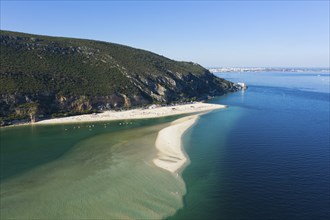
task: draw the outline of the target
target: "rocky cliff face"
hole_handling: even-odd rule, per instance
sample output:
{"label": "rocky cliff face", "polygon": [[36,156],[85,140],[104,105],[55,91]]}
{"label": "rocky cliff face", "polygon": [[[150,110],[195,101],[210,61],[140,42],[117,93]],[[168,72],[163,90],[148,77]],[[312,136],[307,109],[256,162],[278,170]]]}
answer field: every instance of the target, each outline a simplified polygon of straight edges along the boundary
{"label": "rocky cliff face", "polygon": [[212,96],[216,96],[237,90],[234,84],[223,79],[217,78],[206,69],[195,63],[174,61],[150,52],[115,44],[86,40],[40,36],[5,31],[1,31],[0,39],[1,49],[0,90],[0,123],[4,125],[10,123],[14,120],[23,119],[29,120],[33,118],[52,117],[85,113],[114,109],[128,108],[147,105],[153,103],[165,104],[173,102],[177,102],[207,99]]}

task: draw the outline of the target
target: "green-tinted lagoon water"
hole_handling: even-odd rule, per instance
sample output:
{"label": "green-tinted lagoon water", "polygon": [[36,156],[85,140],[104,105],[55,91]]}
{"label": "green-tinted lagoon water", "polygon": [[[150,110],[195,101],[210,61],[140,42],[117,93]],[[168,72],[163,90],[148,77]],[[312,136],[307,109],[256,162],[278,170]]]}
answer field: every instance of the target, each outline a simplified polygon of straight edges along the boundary
{"label": "green-tinted lagoon water", "polygon": [[182,197],[185,193],[185,185],[181,177],[170,173],[157,167],[152,163],[152,159],[156,157],[157,153],[154,145],[158,131],[180,116],[156,119],[79,124],[24,126],[1,129],[1,219],[95,219],[146,218],[159,219],[173,214],[183,206]]}

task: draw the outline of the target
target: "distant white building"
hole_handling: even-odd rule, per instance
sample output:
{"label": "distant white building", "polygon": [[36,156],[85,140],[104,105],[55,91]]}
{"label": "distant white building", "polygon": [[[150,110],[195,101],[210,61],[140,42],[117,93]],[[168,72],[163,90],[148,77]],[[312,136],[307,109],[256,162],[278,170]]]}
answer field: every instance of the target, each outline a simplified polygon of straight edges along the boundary
{"label": "distant white building", "polygon": [[247,90],[247,85],[246,84],[242,82],[238,82],[237,84],[240,88],[245,90],[246,88]]}

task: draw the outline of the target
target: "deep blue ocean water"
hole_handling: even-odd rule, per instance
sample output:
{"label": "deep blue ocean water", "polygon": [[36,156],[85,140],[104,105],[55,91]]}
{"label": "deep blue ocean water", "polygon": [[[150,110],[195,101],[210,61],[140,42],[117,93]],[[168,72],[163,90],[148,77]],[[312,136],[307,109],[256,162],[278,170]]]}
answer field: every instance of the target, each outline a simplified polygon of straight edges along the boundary
{"label": "deep blue ocean water", "polygon": [[329,130],[330,86],[329,73],[316,73],[250,72],[248,73],[220,73],[216,75],[235,82],[244,82],[248,84],[248,90],[227,95],[210,101],[214,103],[227,104],[229,108],[222,110],[218,110],[202,116],[198,122],[184,137],[185,148],[192,163],[182,172],[187,188],[187,193],[184,199],[185,206],[170,219],[306,219],[330,219],[330,175]]}

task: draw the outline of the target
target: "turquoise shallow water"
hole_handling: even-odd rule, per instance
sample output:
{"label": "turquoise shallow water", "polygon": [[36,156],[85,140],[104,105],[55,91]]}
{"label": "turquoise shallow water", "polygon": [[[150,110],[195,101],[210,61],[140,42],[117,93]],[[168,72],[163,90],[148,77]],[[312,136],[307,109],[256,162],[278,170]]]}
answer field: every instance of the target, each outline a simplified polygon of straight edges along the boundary
{"label": "turquoise shallow water", "polygon": [[1,146],[0,144],[1,158],[1,170],[0,174],[1,180],[14,176],[40,165],[57,159],[64,155],[68,151],[79,141],[101,134],[105,134],[134,128],[138,128],[165,123],[175,120],[177,117],[168,117],[166,118],[139,120],[126,120],[111,122],[88,123],[76,124],[50,125],[44,125],[24,126],[0,128]]}
{"label": "turquoise shallow water", "polygon": [[166,126],[179,116],[159,119],[140,120],[103,123],[75,124],[40,126],[29,126],[1,129],[1,161],[2,165],[1,196],[1,208],[0,213],[1,219],[138,219],[159,219],[173,214],[183,206],[182,196],[185,192],[185,185],[181,177],[170,173],[155,166],[151,161],[158,155],[154,145],[159,130]]}
{"label": "turquoise shallow water", "polygon": [[184,199],[184,208],[178,211],[171,219],[279,219],[330,219],[330,213],[330,143],[329,118],[330,98],[329,74],[309,73],[304,75],[295,73],[224,73],[218,75],[236,82],[245,82],[250,86],[247,91],[232,94],[212,100],[211,102],[226,104],[231,107],[220,111],[215,111],[202,117],[185,138],[186,150],[191,160],[191,164],[183,171],[183,177],[187,187],[187,193]]}

